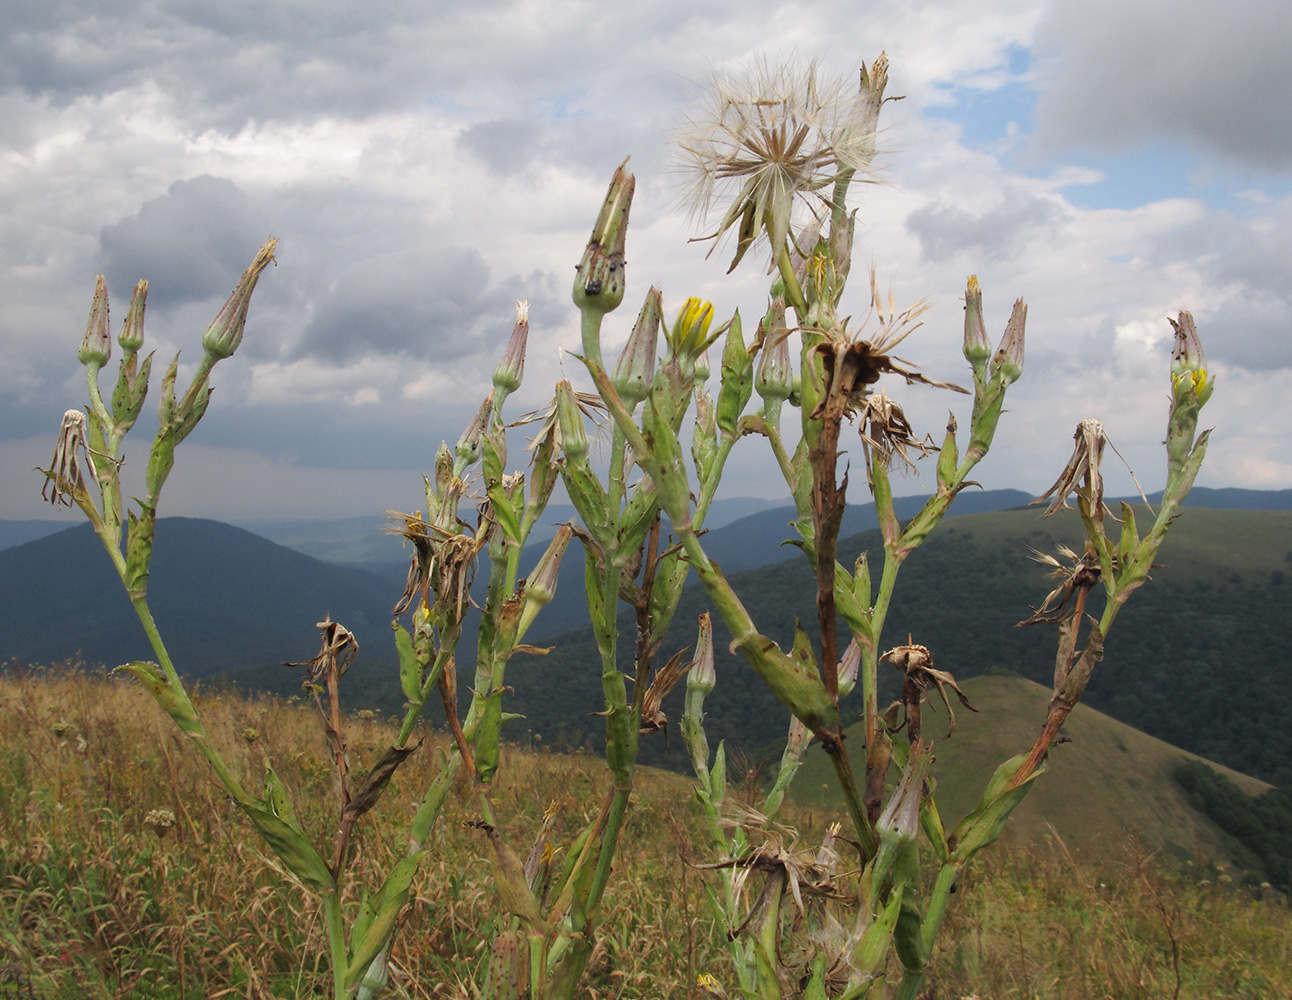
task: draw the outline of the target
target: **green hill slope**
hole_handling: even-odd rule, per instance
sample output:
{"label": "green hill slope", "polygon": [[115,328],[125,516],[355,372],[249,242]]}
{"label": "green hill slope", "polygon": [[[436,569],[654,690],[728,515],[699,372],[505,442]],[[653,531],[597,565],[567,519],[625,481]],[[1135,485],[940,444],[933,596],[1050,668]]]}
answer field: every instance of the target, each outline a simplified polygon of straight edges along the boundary
{"label": "green hill slope", "polygon": [[[1219,830],[1192,807],[1172,775],[1181,758],[1197,758],[1082,704],[1071,715],[1063,731],[1072,741],[1053,748],[1048,769],[1015,812],[1004,839],[1023,845],[1055,832],[1071,849],[1085,852],[1089,859],[1119,855],[1128,834],[1181,857],[1211,857],[1228,864],[1235,861]],[[932,772],[937,781],[939,806],[948,829],[975,806],[996,765],[1031,746],[1051,695],[1047,688],[1018,676],[996,675],[971,678],[962,686],[978,712],[957,711],[957,728],[950,739],[936,741]],[[831,766],[821,750],[813,747],[797,777],[793,794],[809,801],[840,804]],[[1269,789],[1267,784],[1224,768],[1217,768],[1251,796]],[[945,712],[926,715],[926,734],[936,739],[946,732]],[[857,726],[848,733],[857,746],[865,739]]]}
{"label": "green hill slope", "polygon": [[[1292,786],[1292,687],[1285,683],[1292,660],[1292,513],[1284,511],[1221,511],[1190,508],[1178,520],[1161,553],[1163,563],[1120,616],[1086,696],[1089,704],[1158,738],[1276,784]],[[1030,559],[1030,550],[1054,551],[1056,543],[1079,544],[1080,530],[1074,514],[1043,519],[1038,509],[1025,509],[959,517],[947,523],[907,562],[893,601],[884,643],[893,646],[910,635],[933,651],[936,665],[963,679],[1005,668],[1047,685],[1052,675],[1055,637],[1053,627],[1014,628],[1051,589],[1045,568]],[[549,657],[515,662],[508,679],[515,686],[514,708],[528,717],[516,726],[575,743],[600,743],[596,652],[589,631],[562,634]],[[706,704],[709,736],[764,756],[783,735],[785,712],[742,660],[725,650],[727,635],[718,626],[718,688]],[[802,557],[728,576],[762,631],[787,648],[797,619],[810,629],[815,619],[814,584]],[[709,606],[701,589],[688,588],[661,655],[693,643],[696,617]],[[879,533],[869,532],[843,541],[839,557],[849,564],[864,548],[875,567],[883,557]],[[678,739],[669,750],[657,736],[643,750],[648,762],[685,767]],[[882,697],[897,697],[896,673],[883,669],[880,677]],[[680,691],[664,705],[671,720],[680,718]],[[631,635],[629,618],[623,617],[620,636]]]}

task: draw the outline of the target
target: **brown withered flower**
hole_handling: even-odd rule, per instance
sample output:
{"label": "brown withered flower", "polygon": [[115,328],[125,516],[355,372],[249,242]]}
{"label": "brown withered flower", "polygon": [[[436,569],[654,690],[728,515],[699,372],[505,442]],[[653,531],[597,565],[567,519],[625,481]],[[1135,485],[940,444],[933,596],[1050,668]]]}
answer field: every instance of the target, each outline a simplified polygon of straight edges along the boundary
{"label": "brown withered flower", "polygon": [[1089,503],[1091,516],[1098,518],[1103,515],[1103,483],[1100,469],[1104,446],[1108,441],[1103,425],[1099,420],[1091,418],[1080,421],[1074,435],[1075,445],[1074,450],[1065,467],[1053,485],[1033,503],[1038,504],[1051,499],[1044,516],[1049,516],[1059,510],[1068,508],[1067,498],[1074,491]]}
{"label": "brown withered flower", "polygon": [[[62,419],[55,450],[49,469],[43,470],[47,478],[42,490],[42,497],[56,506],[61,504],[71,506],[71,496],[86,489],[80,465],[80,452],[86,449],[87,418],[84,412],[78,409],[68,409]],[[52,495],[46,495],[52,485]]]}
{"label": "brown withered flower", "polygon": [[657,672],[644,692],[640,720],[640,732],[644,734],[664,730],[667,736],[667,718],[661,708],[663,700],[691,668],[693,661],[685,658],[688,650],[684,648],[676,654]]}
{"label": "brown withered flower", "polygon": [[918,452],[919,459],[939,450],[931,436],[917,437],[903,410],[881,390],[877,393],[867,396],[857,410],[857,422],[863,448],[869,479],[873,462],[887,469],[895,457],[913,471],[914,465],[910,452]]}
{"label": "brown withered flower", "polygon": [[881,659],[889,662],[905,676],[903,700],[906,711],[906,722],[912,743],[919,740],[920,716],[919,709],[921,696],[931,687],[937,690],[949,713],[948,737],[953,733],[956,725],[955,715],[945,689],[950,687],[963,706],[973,712],[977,712],[959,686],[950,672],[934,669],[931,653],[927,647],[910,642],[908,636],[908,644],[891,649],[883,654]]}
{"label": "brown withered flower", "polygon": [[1055,546],[1060,555],[1068,561],[1067,565],[1053,556],[1033,549],[1031,557],[1036,561],[1052,567],[1051,578],[1059,579],[1060,583],[1046,597],[1039,609],[1034,608],[1032,616],[1018,623],[1016,628],[1039,623],[1058,623],[1068,617],[1068,608],[1074,597],[1079,597],[1093,588],[1100,580],[1101,570],[1098,554],[1088,542],[1084,552],[1080,557],[1075,551],[1062,544]]}
{"label": "brown withered flower", "polygon": [[831,399],[843,399],[845,412],[851,414],[861,407],[870,394],[868,388],[886,374],[898,374],[909,384],[918,383],[964,393],[968,391],[953,384],[931,379],[914,369],[909,362],[891,356],[892,350],[922,325],[921,316],[928,310],[928,303],[922,299],[899,311],[891,286],[886,296],[878,290],[876,274],[873,267],[870,273],[870,304],[868,314],[861,326],[862,330],[875,320],[877,331],[867,339],[830,339],[816,348],[822,359],[829,389],[819,409],[823,409]]}
{"label": "brown withered flower", "polygon": [[476,556],[487,545],[491,526],[482,520],[476,531],[453,532],[430,523],[417,514],[403,514],[393,511],[390,515],[395,524],[386,529],[413,543],[416,553],[411,563],[404,593],[392,614],[397,616],[406,611],[419,596],[426,607],[431,607],[430,592],[434,588],[438,601],[448,602],[454,619],[459,620],[465,615],[471,583],[474,577]]}
{"label": "brown withered flower", "polygon": [[339,623],[333,622],[327,614],[324,621],[316,624],[321,634],[321,645],[319,653],[312,659],[300,662],[283,662],[284,666],[306,668],[306,686],[316,689],[325,687],[331,689],[349,668],[358,652],[359,645],[352,632]]}

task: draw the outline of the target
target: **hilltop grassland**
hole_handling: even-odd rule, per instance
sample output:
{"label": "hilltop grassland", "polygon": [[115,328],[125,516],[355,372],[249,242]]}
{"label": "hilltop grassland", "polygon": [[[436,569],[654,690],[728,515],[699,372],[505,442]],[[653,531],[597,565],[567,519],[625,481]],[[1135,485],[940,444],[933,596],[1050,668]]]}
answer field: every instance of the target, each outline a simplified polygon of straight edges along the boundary
{"label": "hilltop grassland", "polygon": [[[312,997],[327,987],[320,914],[256,840],[248,824],[223,795],[198,754],[133,683],[75,671],[40,670],[0,677],[0,996],[118,998]],[[1292,995],[1292,923],[1283,898],[1268,890],[1242,888],[1226,873],[1153,855],[1150,845],[1109,841],[1097,858],[1069,855],[1061,842],[987,853],[965,873],[939,946],[927,997],[1034,998],[1141,997],[1272,998]],[[591,998],[687,998],[700,971],[727,981],[724,936],[707,907],[697,845],[703,844],[688,782],[679,775],[641,770],[585,995]],[[466,785],[451,794],[393,952],[392,997],[460,998],[486,955],[478,948],[479,934],[500,912]],[[234,766],[253,783],[269,759],[289,787],[306,830],[322,841],[335,821],[332,781],[318,720],[308,703],[198,694],[197,705]],[[605,787],[604,765],[591,757],[509,749],[496,795],[504,834],[523,857],[546,810],[554,808],[566,840],[596,810]],[[449,740],[430,732],[357,837],[354,871],[371,882],[403,852],[403,828]],[[353,766],[369,766],[388,744],[393,731],[383,719],[364,711],[347,721]],[[826,807],[800,804],[783,815],[811,842],[837,817]]]}

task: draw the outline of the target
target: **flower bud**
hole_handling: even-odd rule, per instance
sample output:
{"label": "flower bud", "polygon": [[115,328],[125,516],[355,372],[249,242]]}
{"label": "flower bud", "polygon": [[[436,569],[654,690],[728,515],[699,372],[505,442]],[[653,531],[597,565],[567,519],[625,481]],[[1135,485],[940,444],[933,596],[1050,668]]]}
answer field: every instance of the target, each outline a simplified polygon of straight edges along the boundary
{"label": "flower bud", "polygon": [[694,367],[694,375],[698,383],[706,382],[711,373],[711,367],[707,348],[696,357]]}
{"label": "flower bud", "polygon": [[1175,336],[1171,367],[1173,399],[1177,404],[1191,402],[1200,407],[1206,403],[1214,389],[1214,383],[1209,377],[1204,354],[1192,315],[1187,311],[1181,311],[1177,320],[1170,320]]}
{"label": "flower bud", "polygon": [[631,412],[649,393],[654,374],[660,327],[662,323],[662,298],[658,287],[651,286],[632,331],[611,375],[611,381],[625,405]]}
{"label": "flower bud", "polygon": [[541,609],[553,599],[556,590],[561,562],[573,534],[570,524],[562,524],[532,572],[526,578],[523,590],[523,606],[521,611],[517,636],[523,636]]}
{"label": "flower bud", "polygon": [[570,382],[563,380],[556,385],[556,398],[558,425],[561,441],[562,452],[567,463],[581,464],[586,461],[589,445],[582,414]]}
{"label": "flower bud", "polygon": [[[788,332],[783,325],[785,306],[784,301],[776,300],[765,321],[763,347],[757,368],[754,388],[767,404],[774,405],[784,402],[792,394],[793,376],[788,338]],[[782,325],[775,327],[777,315]]]}
{"label": "flower bud", "polygon": [[98,368],[106,364],[110,357],[110,342],[108,297],[105,280],[102,275],[98,275],[91,310],[83,340],[78,352],[78,359],[84,366]]}
{"label": "flower bud", "polygon": [[888,803],[876,822],[876,830],[883,846],[899,849],[913,843],[919,830],[919,819],[925,774],[928,762],[928,755],[923,745],[917,742],[910,750],[909,756],[901,778]]}
{"label": "flower bud", "polygon": [[490,390],[470,423],[464,431],[455,446],[456,460],[454,464],[454,476],[460,476],[465,468],[478,460],[481,454],[483,436],[488,425],[493,408],[494,392]]}
{"label": "flower bud", "polygon": [[992,361],[991,372],[994,377],[998,377],[1007,385],[1017,380],[1022,373],[1024,356],[1024,335],[1027,309],[1022,299],[1017,299],[999,347]]}
{"label": "flower bud", "polygon": [[711,618],[710,613],[706,612],[699,616],[699,629],[697,638],[696,653],[688,674],[687,687],[688,694],[693,691],[706,696],[712,692],[716,685],[716,675]]}
{"label": "flower bud", "polygon": [[493,372],[493,385],[496,391],[499,405],[511,393],[519,388],[522,381],[529,328],[528,313],[529,306],[527,300],[519,300],[516,306],[516,321],[509,341],[503,355]]}
{"label": "flower bud", "polygon": [[[603,314],[616,308],[622,300],[625,288],[624,276],[626,231],[635,184],[634,176],[624,171],[625,161],[616,170],[581,261],[576,267],[576,276],[573,287],[573,302],[580,309]],[[588,344],[583,348],[591,357]]]}
{"label": "flower bud", "polygon": [[261,246],[251,264],[243,273],[237,285],[220,311],[204,333],[202,341],[204,352],[216,360],[227,358],[235,352],[242,339],[251,296],[262,272],[273,259],[278,240],[271,237]]}
{"label": "flower bud", "polygon": [[714,308],[711,302],[694,297],[690,297],[679,311],[667,339],[672,356],[684,362],[693,362],[708,346],[707,335],[714,316]]}
{"label": "flower bud", "polygon": [[144,316],[148,284],[147,280],[140,280],[135,287],[129,309],[118,337],[118,342],[128,356],[137,353],[144,343]]}
{"label": "flower bud", "polygon": [[982,316],[982,295],[977,276],[972,274],[968,279],[965,300],[965,320],[963,350],[965,358],[976,368],[991,357],[992,352]]}
{"label": "flower bud", "polygon": [[862,652],[861,646],[857,639],[853,636],[839,663],[837,675],[839,696],[844,697],[851,693],[854,688],[859,674]]}
{"label": "flower bud", "polygon": [[753,364],[744,342],[740,315],[738,310],[734,315],[726,337],[722,358],[721,386],[717,403],[717,426],[724,436],[734,439],[738,434],[739,420],[753,390]]}

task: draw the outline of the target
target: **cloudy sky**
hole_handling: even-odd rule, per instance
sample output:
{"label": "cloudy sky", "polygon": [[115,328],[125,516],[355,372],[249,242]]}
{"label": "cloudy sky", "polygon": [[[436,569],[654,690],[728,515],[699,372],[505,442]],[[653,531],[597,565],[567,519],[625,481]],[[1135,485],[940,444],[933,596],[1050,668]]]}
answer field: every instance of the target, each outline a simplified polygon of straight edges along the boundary
{"label": "cloudy sky", "polygon": [[[816,59],[824,74],[854,79],[860,63],[888,51],[895,102],[885,106],[881,184],[860,191],[857,254],[904,303],[928,297],[927,323],[900,352],[936,377],[964,381],[959,349],[965,276],[980,275],[990,327],[998,337],[1015,296],[1029,302],[1026,370],[980,478],[985,486],[1043,490],[1063,465],[1076,421],[1098,415],[1146,490],[1160,488],[1170,332],[1166,316],[1192,309],[1220,384],[1205,419],[1217,429],[1200,483],[1258,488],[1292,487],[1292,102],[1288,95],[1292,26],[1283,2],[1246,0],[1220,18],[1201,0],[1018,0],[816,3],[542,0],[403,2],[157,0],[111,4],[15,0],[4,8],[0,60],[0,518],[54,517],[38,496],[62,411],[86,399],[76,354],[97,272],[107,275],[116,329],[137,278],[150,279],[146,335],[160,357],[196,361],[201,332],[266,235],[281,238],[277,264],[260,281],[241,351],[217,370],[211,412],[181,452],[162,513],[237,518],[366,513],[418,504],[420,478],[441,438],[453,440],[485,391],[518,297],[531,302],[531,353],[519,409],[545,401],[555,378],[582,374],[560,351],[578,344],[569,282],[612,170],[627,155],[638,180],[628,246],[629,299],[606,325],[609,350],[622,340],[648,284],[660,284],[669,314],[690,294],[713,298],[720,315],[762,313],[766,285],[755,266],[724,278],[726,258],[687,240],[699,231],[678,203],[668,135],[713,72],[738,73],[759,57]],[[732,471],[727,495],[776,495],[763,446],[750,438]],[[937,433],[953,400],[934,389],[894,387],[917,425]],[[150,428],[141,421],[125,451],[129,469],[142,470]],[[1115,489],[1131,491],[1129,473],[1107,469]],[[844,311],[864,312],[861,286]]]}

